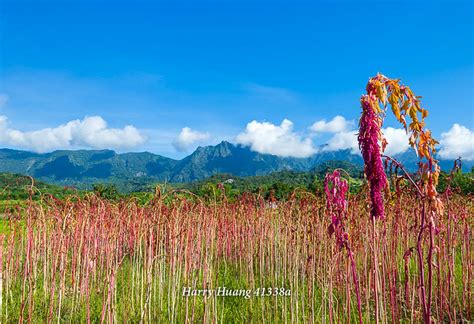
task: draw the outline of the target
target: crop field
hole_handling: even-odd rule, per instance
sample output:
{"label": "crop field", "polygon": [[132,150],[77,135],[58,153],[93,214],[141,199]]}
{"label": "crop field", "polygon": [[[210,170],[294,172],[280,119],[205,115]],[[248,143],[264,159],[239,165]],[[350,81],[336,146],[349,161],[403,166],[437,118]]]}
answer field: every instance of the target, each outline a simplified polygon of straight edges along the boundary
{"label": "crop field", "polygon": [[[145,206],[138,206],[134,201],[110,202],[92,195],[81,199],[59,201],[49,198],[8,215],[8,233],[2,234],[0,301],[2,322],[210,322],[337,322],[358,321],[358,310],[354,279],[347,251],[339,247],[334,235],[329,235],[325,198],[306,192],[297,192],[287,202],[270,204],[257,196],[246,195],[236,202],[227,202],[223,193],[210,203],[184,193],[157,196]],[[369,207],[366,195],[350,195],[344,227],[351,241],[351,251],[356,268],[363,322],[373,321],[375,317],[375,291],[377,291],[377,315],[382,322],[422,322],[420,297],[419,267],[416,250],[419,223],[419,203],[412,190],[402,190],[387,197],[385,219],[373,225],[368,215]],[[454,194],[445,194],[446,211],[439,220],[438,230],[434,238],[433,268],[429,281],[432,318],[439,322],[457,322],[472,319],[472,198]],[[229,291],[250,290],[250,295],[226,296],[222,286]],[[220,294],[197,295],[193,290],[216,289],[220,288]],[[374,273],[374,259],[378,270]]]}

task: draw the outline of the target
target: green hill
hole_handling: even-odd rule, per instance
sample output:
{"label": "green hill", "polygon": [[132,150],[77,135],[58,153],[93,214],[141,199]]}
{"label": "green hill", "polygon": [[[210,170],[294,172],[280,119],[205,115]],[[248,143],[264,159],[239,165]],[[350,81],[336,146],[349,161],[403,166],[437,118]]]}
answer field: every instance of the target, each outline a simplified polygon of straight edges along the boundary
{"label": "green hill", "polygon": [[[214,146],[199,147],[192,154],[180,160],[176,160],[147,152],[119,154],[110,150],[95,150],[57,151],[43,154],[7,149],[0,149],[0,172],[14,173],[31,176],[40,180],[62,186],[72,186],[82,189],[91,189],[93,184],[100,183],[116,184],[122,191],[136,191],[149,184],[166,182],[171,183],[186,183],[202,180],[217,174],[223,173],[230,174],[235,177],[246,177],[264,175],[281,171],[308,172],[306,171],[324,172],[328,162],[333,161],[344,161],[336,163],[345,163],[344,169],[353,170],[355,166],[364,165],[361,156],[353,153],[349,150],[343,150],[331,152],[325,150],[323,145],[317,153],[307,158],[288,158],[267,154],[262,154],[252,151],[248,148],[232,144],[224,141]],[[408,169],[415,170],[417,158],[412,151],[396,156]],[[452,161],[441,161],[442,169],[447,170],[451,169]],[[468,169],[472,166],[472,162],[465,162],[464,166]]]}

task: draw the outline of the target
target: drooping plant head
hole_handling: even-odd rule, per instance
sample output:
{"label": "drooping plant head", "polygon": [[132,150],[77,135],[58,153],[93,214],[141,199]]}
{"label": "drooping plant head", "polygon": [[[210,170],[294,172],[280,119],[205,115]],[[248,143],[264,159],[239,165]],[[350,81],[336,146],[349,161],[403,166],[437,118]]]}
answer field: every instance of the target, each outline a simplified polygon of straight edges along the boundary
{"label": "drooping plant head", "polygon": [[348,236],[344,229],[343,223],[348,206],[348,203],[346,198],[346,194],[348,190],[348,182],[340,176],[339,170],[335,170],[331,173],[326,174],[324,185],[325,195],[326,193],[326,213],[331,219],[331,223],[329,227],[329,233],[331,234],[335,233],[338,245],[341,249],[348,239]]}
{"label": "drooping plant head", "polygon": [[[365,173],[369,182],[370,187],[371,209],[370,215],[375,218],[384,218],[384,206],[382,192],[387,186],[388,182],[384,170],[382,160],[380,155],[384,148],[384,144],[383,136],[381,132],[381,128],[383,120],[383,113],[378,104],[374,104],[374,97],[369,95],[365,95],[361,98],[362,112],[360,120],[358,139],[365,165]],[[382,142],[382,148],[381,148],[378,141]]]}
{"label": "drooping plant head", "polygon": [[[438,211],[442,210],[442,205],[437,196],[436,188],[440,170],[437,161],[434,157],[436,150],[435,146],[438,142],[432,138],[431,133],[425,126],[425,119],[429,112],[421,107],[420,98],[413,93],[409,87],[401,84],[399,80],[389,79],[381,73],[369,80],[366,88],[367,94],[361,97],[362,114],[360,118],[358,139],[365,165],[365,171],[370,187],[371,209],[371,216],[377,218],[384,218],[384,210],[382,192],[388,184],[384,170],[381,155],[384,151],[387,144],[381,130],[386,109],[389,103],[393,113],[409,135],[409,145],[414,148],[420,160],[419,166],[423,195],[429,198],[434,209]],[[408,125],[407,118],[411,121]]]}

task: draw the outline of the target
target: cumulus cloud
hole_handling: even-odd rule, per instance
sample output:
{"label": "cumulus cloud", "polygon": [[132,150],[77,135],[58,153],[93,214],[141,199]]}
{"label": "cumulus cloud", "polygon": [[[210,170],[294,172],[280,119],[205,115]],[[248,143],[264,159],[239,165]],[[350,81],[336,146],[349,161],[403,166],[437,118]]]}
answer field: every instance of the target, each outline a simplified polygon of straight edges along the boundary
{"label": "cumulus cloud", "polygon": [[[354,154],[360,154],[358,142],[357,137],[357,130],[352,130],[350,131],[342,131],[335,134],[330,138],[327,144],[323,149],[325,151],[334,151],[346,149],[350,149]],[[406,134],[405,130],[391,127],[386,127],[388,128],[382,129],[382,131],[388,143],[388,144],[384,152],[389,155],[394,155],[402,153],[406,151],[409,147],[408,140],[409,136]]]}
{"label": "cumulus cloud", "polygon": [[406,152],[410,148],[409,143],[409,136],[404,129],[388,127],[382,130],[385,137],[388,143],[387,148],[386,146],[385,153],[388,155],[394,155]]}
{"label": "cumulus cloud", "polygon": [[323,149],[323,151],[336,151],[340,150],[349,149],[355,154],[361,153],[359,151],[357,137],[357,133],[356,129],[351,131],[345,131],[339,132],[333,135],[329,140],[326,145]]}
{"label": "cumulus cloud", "polygon": [[187,151],[196,143],[208,140],[210,138],[210,134],[206,132],[195,131],[188,127],[184,127],[181,131],[176,139],[172,143],[176,150],[181,151]]}
{"label": "cumulus cloud", "polygon": [[337,133],[344,132],[350,129],[354,124],[354,122],[346,120],[343,116],[338,115],[328,122],[326,120],[322,120],[315,122],[311,127],[310,125],[310,130],[316,133]]}
{"label": "cumulus cloud", "polygon": [[464,126],[458,124],[454,124],[449,131],[445,132],[441,134],[439,156],[444,159],[455,159],[461,157],[465,160],[474,160],[474,132]]}
{"label": "cumulus cloud", "polygon": [[250,146],[251,150],[261,153],[277,155],[283,157],[292,157],[305,158],[317,152],[310,138],[303,138],[293,131],[293,124],[289,119],[284,119],[280,125],[275,125],[269,122],[261,122],[253,121],[247,124],[245,131],[239,134],[236,138],[236,143],[246,146]]}
{"label": "cumulus cloud", "polygon": [[11,128],[9,126],[8,120],[6,116],[0,116],[0,144],[26,149],[41,153],[57,149],[80,148],[89,148],[102,149],[106,148],[117,149],[129,149],[137,146],[141,144],[145,141],[145,137],[134,127],[129,125],[121,129],[113,128],[109,128],[106,121],[102,117],[98,116],[85,117],[83,120],[74,120],[54,128],[47,128],[31,131],[23,131]]}

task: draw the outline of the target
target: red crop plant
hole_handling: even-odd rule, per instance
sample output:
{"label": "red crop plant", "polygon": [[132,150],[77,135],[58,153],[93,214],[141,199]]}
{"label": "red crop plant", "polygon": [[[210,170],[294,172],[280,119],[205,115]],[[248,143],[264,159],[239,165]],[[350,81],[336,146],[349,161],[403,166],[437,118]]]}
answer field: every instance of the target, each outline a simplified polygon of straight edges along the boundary
{"label": "red crop plant", "polygon": [[[409,179],[418,191],[421,207],[421,219],[416,250],[418,255],[419,265],[421,305],[425,324],[431,322],[432,265],[434,243],[433,239],[436,215],[443,214],[443,205],[437,194],[436,187],[438,180],[440,169],[434,156],[436,152],[435,146],[438,142],[432,138],[431,133],[425,126],[425,119],[428,115],[428,111],[421,106],[420,97],[415,96],[409,87],[401,84],[399,80],[392,80],[381,74],[369,79],[366,89],[367,93],[361,97],[362,114],[360,118],[358,139],[365,165],[365,173],[370,186],[371,214],[373,225],[374,246],[377,244],[378,238],[375,223],[375,219],[384,217],[383,190],[387,188],[388,182],[384,171],[382,159],[387,142],[381,131],[386,110],[388,103],[396,118],[410,135],[409,140],[410,146],[414,148],[420,160],[419,164],[418,181],[416,182],[405,172]],[[426,229],[429,229],[430,242],[428,254],[428,294],[425,290],[423,251],[423,234]],[[379,286],[377,252],[374,247],[374,287],[376,310],[376,320],[378,323],[378,302]],[[389,160],[395,163],[403,170],[403,166],[392,158],[384,156]],[[427,219],[425,205],[428,204],[429,219]],[[407,125],[407,117],[412,121]]]}
{"label": "red crop plant", "polygon": [[330,235],[334,234],[339,249],[345,249],[350,260],[352,276],[356,292],[357,304],[358,308],[359,322],[362,323],[362,314],[361,301],[359,289],[359,284],[356,266],[350,244],[349,235],[346,231],[344,224],[346,219],[346,215],[348,207],[348,203],[346,196],[349,186],[347,181],[341,178],[340,171],[335,170],[331,173],[326,175],[324,184],[324,188],[326,196],[326,213],[331,219],[331,223],[329,226],[328,231]]}

